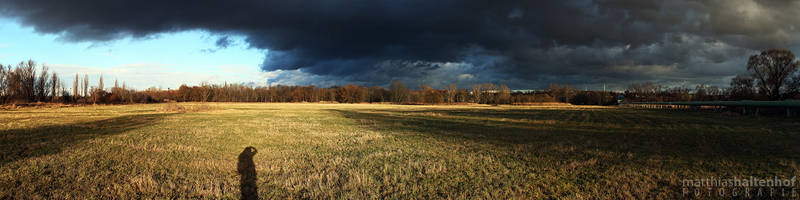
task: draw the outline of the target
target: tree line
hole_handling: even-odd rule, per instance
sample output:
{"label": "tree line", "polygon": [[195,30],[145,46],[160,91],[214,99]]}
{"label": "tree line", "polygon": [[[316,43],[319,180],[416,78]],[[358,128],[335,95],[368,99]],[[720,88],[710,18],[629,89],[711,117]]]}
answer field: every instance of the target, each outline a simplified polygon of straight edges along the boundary
{"label": "tree line", "polygon": [[375,86],[371,87],[351,85],[323,88],[312,85],[304,86],[293,86],[281,85],[261,87],[254,87],[241,84],[204,84],[193,86],[182,85],[176,89],[163,90],[154,87],[143,90],[131,89],[115,80],[113,86],[109,88],[104,86],[102,74],[94,85],[90,80],[88,74],[76,74],[72,83],[72,88],[66,88],[62,79],[54,72],[50,72],[47,66],[29,60],[13,66],[0,64],[0,104],[18,104],[40,102],[47,102],[77,104],[123,104],[130,103],[183,102],[329,102],[354,103],[439,104],[475,103],[484,104],[518,104],[552,102],[567,102],[575,104],[592,104],[605,105],[614,103],[615,92],[579,91],[568,85],[551,84],[549,90],[520,92],[513,92],[505,85],[497,85],[492,83],[474,84],[467,88],[459,88],[452,84],[441,89],[437,89],[427,85],[421,85],[415,88],[408,87],[401,81],[392,81],[389,88]]}
{"label": "tree line", "polygon": [[750,57],[747,64],[748,74],[739,75],[733,78],[728,88],[700,84],[691,88],[678,86],[671,87],[648,82],[630,84],[624,92],[602,91],[584,91],[576,89],[570,85],[553,83],[546,90],[536,91],[514,92],[505,85],[498,85],[491,83],[473,84],[466,88],[459,88],[452,84],[439,89],[426,85],[410,88],[400,81],[392,81],[388,88],[375,86],[369,87],[355,85],[337,86],[325,88],[312,85],[304,86],[291,86],[283,85],[256,87],[239,84],[204,84],[193,86],[182,85],[177,89],[162,90],[154,87],[143,90],[129,88],[115,80],[113,87],[105,88],[102,74],[93,86],[87,74],[76,74],[73,80],[72,88],[65,88],[63,81],[55,72],[50,72],[48,67],[32,61],[21,62],[15,66],[0,64],[0,104],[16,104],[38,102],[48,102],[78,104],[115,104],[168,102],[172,101],[187,102],[329,102],[354,103],[439,104],[475,103],[484,104],[522,104],[548,102],[560,102],[583,105],[608,105],[617,103],[618,96],[622,95],[626,101],[704,101],[727,100],[771,100],[800,99],[800,74],[797,69],[800,64],[790,50],[768,50]]}
{"label": "tree line", "polygon": [[260,87],[254,87],[241,84],[204,84],[193,86],[182,85],[176,89],[163,90],[154,87],[143,90],[137,90],[127,87],[124,82],[120,85],[116,79],[112,88],[105,87],[102,74],[94,84],[89,79],[88,74],[76,74],[72,83],[72,88],[66,88],[63,79],[54,72],[50,72],[48,67],[30,60],[13,66],[0,64],[0,104],[19,104],[41,102],[47,102],[77,104],[116,104],[168,102],[172,101],[185,102],[329,102],[352,103],[376,103],[387,102],[403,104],[443,104],[466,103],[495,104],[516,104],[538,102],[553,102],[560,101],[569,102],[571,92],[563,92],[572,87],[567,86],[545,91],[513,92],[505,85],[498,85],[490,83],[474,84],[467,88],[459,88],[452,84],[439,90],[427,85],[421,85],[416,88],[410,88],[400,81],[392,81],[389,88],[375,86],[369,87],[351,85],[323,88],[312,85],[304,86],[294,86],[280,85]]}
{"label": "tree line", "polygon": [[790,50],[780,49],[770,49],[755,55],[750,56],[746,65],[747,73],[733,77],[728,88],[700,84],[692,88],[678,86],[672,87],[655,84],[650,82],[630,84],[624,94],[628,101],[644,101],[648,102],[661,101],[713,101],[766,100],[777,101],[777,100],[800,99],[800,62]]}
{"label": "tree line", "polygon": [[389,88],[375,86],[371,87],[360,86],[351,84],[344,86],[336,86],[325,88],[312,85],[304,86],[291,86],[281,85],[262,87],[253,87],[237,84],[202,84],[198,86],[181,85],[177,90],[161,91],[154,91],[150,94],[153,99],[163,99],[167,101],[220,102],[328,102],[351,103],[388,103],[411,104],[442,104],[463,103],[506,104],[528,102],[553,102],[553,98],[544,92],[538,93],[512,93],[507,86],[488,83],[474,85],[470,88],[458,88],[454,85],[449,85],[441,89],[436,89],[430,86],[422,85],[414,89],[407,87],[402,81],[392,81]]}

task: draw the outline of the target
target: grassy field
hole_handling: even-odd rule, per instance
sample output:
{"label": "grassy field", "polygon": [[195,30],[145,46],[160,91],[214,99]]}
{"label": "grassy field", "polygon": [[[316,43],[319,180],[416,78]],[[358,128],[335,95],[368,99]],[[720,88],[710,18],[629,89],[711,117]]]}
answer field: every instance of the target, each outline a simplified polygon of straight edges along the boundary
{"label": "grassy field", "polygon": [[[210,104],[211,110],[200,109],[190,112],[163,111],[165,104],[94,106],[59,108],[28,108],[0,111],[0,198],[239,198],[244,193],[256,192],[260,198],[336,198],[353,199],[374,198],[527,199],[550,198],[681,198],[681,179],[744,176],[768,177],[777,176],[787,177],[800,175],[800,120],[780,117],[744,117],[717,113],[667,112],[606,107],[434,106],[375,105],[361,104]],[[200,104],[180,104],[188,109]]]}

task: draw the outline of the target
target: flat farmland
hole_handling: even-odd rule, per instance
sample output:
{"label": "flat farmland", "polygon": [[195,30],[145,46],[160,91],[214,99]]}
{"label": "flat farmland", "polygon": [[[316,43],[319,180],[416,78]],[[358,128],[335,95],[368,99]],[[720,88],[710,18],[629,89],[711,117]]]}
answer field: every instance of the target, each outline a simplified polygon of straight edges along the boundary
{"label": "flat farmland", "polygon": [[475,105],[421,106],[374,104],[330,104],[183,103],[51,108],[25,108],[0,111],[0,198],[34,199],[183,198],[211,198],[236,199],[248,194],[267,199],[362,199],[366,198],[473,199],[509,199],[571,198],[575,199],[684,198],[682,180],[712,177],[791,177],[800,175],[800,120],[790,118],[739,116],[732,114],[693,112],[671,112],[595,106],[495,106]]}

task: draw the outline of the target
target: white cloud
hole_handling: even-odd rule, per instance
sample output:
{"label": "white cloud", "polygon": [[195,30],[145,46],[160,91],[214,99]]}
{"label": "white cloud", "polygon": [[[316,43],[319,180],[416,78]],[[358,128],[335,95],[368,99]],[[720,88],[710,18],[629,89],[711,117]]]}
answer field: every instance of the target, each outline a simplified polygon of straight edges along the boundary
{"label": "white cloud", "polygon": [[0,48],[3,47],[7,47],[8,45],[9,44],[4,44],[0,43]]}

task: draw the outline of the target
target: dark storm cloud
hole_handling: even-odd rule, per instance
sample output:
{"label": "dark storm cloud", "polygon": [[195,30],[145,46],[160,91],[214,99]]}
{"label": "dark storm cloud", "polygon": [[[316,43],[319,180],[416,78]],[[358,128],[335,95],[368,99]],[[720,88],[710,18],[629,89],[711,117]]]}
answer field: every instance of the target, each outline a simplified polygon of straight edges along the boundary
{"label": "dark storm cloud", "polygon": [[223,37],[219,37],[215,43],[216,46],[220,48],[227,48],[233,45],[234,45],[232,40],[227,36],[221,36]]}
{"label": "dark storm cloud", "polygon": [[[603,83],[620,84],[635,81],[679,82],[725,84],[729,77],[744,71],[744,58],[755,51],[767,48],[790,48],[798,46],[800,5],[797,1],[711,0],[707,1],[682,0],[666,1],[620,0],[512,1],[425,0],[387,1],[364,0],[320,1],[193,1],[15,0],[0,0],[2,15],[13,17],[43,33],[59,34],[63,39],[77,41],[105,41],[125,37],[147,37],[155,34],[199,29],[226,35],[243,35],[251,48],[270,49],[261,69],[276,74],[272,79],[276,82],[296,81],[305,83],[330,84],[357,83],[371,85],[387,84],[392,78],[437,86],[447,83],[465,84],[489,81],[508,84],[517,88],[541,87],[552,81],[586,85]],[[231,44],[227,37],[222,37],[216,43],[221,49]]]}

